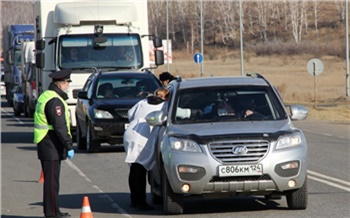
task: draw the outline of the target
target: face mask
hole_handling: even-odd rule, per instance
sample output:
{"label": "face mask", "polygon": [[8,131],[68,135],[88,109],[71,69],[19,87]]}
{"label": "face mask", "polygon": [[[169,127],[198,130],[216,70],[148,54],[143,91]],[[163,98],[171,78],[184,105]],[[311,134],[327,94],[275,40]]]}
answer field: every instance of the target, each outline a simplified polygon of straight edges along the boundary
{"label": "face mask", "polygon": [[71,89],[69,88],[71,87],[67,88],[66,90],[63,91],[68,95]]}

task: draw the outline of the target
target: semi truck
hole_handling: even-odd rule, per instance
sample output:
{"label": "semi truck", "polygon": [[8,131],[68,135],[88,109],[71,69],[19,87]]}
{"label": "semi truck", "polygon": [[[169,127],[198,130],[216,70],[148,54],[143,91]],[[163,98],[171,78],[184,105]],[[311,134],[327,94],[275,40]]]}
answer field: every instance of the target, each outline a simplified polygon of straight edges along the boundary
{"label": "semi truck", "polygon": [[[102,1],[66,0],[36,0],[34,4],[35,43],[37,75],[36,78],[38,96],[47,89],[51,81],[48,75],[52,72],[68,68],[72,69],[71,80],[71,90],[68,94],[69,99],[67,100],[70,116],[71,129],[74,130],[76,126],[75,110],[77,99],[77,94],[82,88],[89,75],[97,70],[110,71],[126,70],[135,71],[141,71],[156,67],[164,62],[163,51],[155,49],[156,61],[155,66],[150,66],[149,57],[149,40],[151,39],[155,48],[160,48],[162,45],[161,39],[148,33],[148,25],[147,0],[118,0],[110,1],[106,0]],[[131,59],[125,60],[118,60],[118,54],[121,53]]]}
{"label": "semi truck", "polygon": [[22,83],[23,103],[23,107],[21,111],[23,111],[25,117],[33,117],[36,104],[37,97],[36,84],[36,73],[34,45],[34,41],[29,41],[31,42],[24,42],[22,45],[22,62],[21,66],[22,76]]}
{"label": "semi truck", "polygon": [[11,106],[13,106],[13,96],[15,91],[22,81],[21,82],[22,77],[21,72],[21,43],[28,41],[34,41],[34,24],[13,24],[5,27],[3,31],[3,41],[2,46],[3,44],[4,57],[5,61],[4,62],[4,70],[5,74],[4,76],[6,91],[6,95],[7,103]]}

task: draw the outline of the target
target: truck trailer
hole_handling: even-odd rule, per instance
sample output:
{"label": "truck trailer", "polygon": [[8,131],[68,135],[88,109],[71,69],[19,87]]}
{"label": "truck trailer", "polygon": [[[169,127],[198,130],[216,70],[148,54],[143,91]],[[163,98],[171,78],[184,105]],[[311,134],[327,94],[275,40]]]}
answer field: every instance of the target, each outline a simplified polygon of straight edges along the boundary
{"label": "truck trailer", "polygon": [[[149,60],[149,40],[152,39],[155,49],[162,46],[160,39],[148,33],[147,0],[116,0],[110,1],[106,0],[102,1],[66,0],[36,0],[34,4],[35,36],[36,63],[37,71],[36,81],[38,96],[47,89],[52,79],[48,75],[52,72],[68,68],[72,69],[71,80],[71,90],[68,94],[69,99],[67,101],[69,108],[72,131],[76,128],[75,110],[77,99],[77,94],[82,88],[89,75],[97,70],[110,71],[126,70],[135,71],[141,71],[151,68]],[[162,51],[156,49],[156,66],[162,64],[164,60]],[[126,56],[130,57],[129,61],[122,60],[118,60],[118,54],[122,52]]]}
{"label": "truck trailer", "polygon": [[13,24],[5,27],[3,31],[3,41],[2,46],[3,44],[4,57],[5,61],[4,62],[4,70],[5,74],[4,77],[6,89],[6,95],[7,103],[11,106],[13,106],[13,97],[14,93],[17,89],[17,87],[21,84],[22,80],[21,69],[21,44],[27,41],[34,41],[34,24]]}

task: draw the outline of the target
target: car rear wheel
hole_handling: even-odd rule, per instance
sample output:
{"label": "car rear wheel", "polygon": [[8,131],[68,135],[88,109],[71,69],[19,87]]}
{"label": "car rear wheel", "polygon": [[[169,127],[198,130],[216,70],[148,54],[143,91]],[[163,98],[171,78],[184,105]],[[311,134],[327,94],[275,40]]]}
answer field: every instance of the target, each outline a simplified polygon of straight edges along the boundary
{"label": "car rear wheel", "polygon": [[162,178],[162,185],[163,205],[163,210],[165,214],[171,215],[175,215],[182,214],[184,205],[183,202],[183,197],[180,195],[173,192],[170,185],[165,172],[163,169]]}
{"label": "car rear wheel", "polygon": [[82,137],[81,127],[80,126],[78,120],[77,122],[77,136],[76,134],[77,142],[77,146],[79,150],[86,150],[86,138]]}
{"label": "car rear wheel", "polygon": [[86,135],[87,133],[86,138],[86,145],[87,151],[91,153],[94,152],[98,152],[100,149],[101,145],[99,141],[93,139],[91,132],[90,125],[90,123],[88,123],[87,126]]}
{"label": "car rear wheel", "polygon": [[298,210],[305,209],[307,208],[308,198],[308,191],[307,184],[307,180],[306,178],[302,187],[296,190],[294,190],[287,192],[286,196],[288,208]]}

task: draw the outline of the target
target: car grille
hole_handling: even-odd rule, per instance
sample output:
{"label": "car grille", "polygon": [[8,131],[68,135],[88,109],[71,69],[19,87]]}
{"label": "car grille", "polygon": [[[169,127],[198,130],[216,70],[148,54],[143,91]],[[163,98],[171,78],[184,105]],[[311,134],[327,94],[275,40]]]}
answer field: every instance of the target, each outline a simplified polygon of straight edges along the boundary
{"label": "car grille", "polygon": [[248,141],[244,140],[240,140],[236,141],[221,141],[213,142],[209,143],[209,148],[214,158],[223,163],[251,162],[258,162],[267,154],[269,146],[269,142],[265,140],[252,140]]}
{"label": "car grille", "polygon": [[115,110],[120,117],[124,118],[128,118],[128,110],[130,109],[124,109],[126,108],[122,109],[115,109]]}

